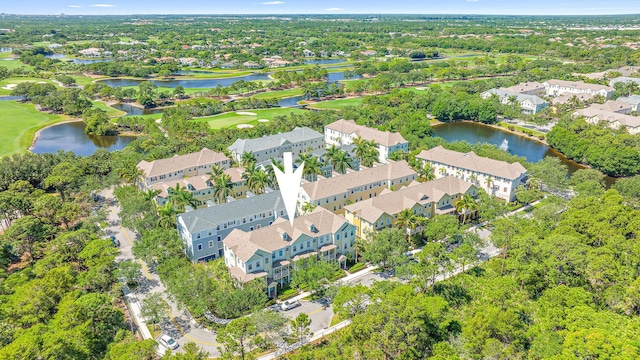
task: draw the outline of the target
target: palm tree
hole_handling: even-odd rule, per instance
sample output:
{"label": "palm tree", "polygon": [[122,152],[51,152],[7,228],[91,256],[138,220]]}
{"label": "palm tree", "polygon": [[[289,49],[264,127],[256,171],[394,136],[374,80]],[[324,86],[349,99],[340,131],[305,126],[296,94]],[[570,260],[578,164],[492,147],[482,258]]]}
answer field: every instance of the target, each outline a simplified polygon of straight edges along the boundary
{"label": "palm tree", "polygon": [[430,181],[435,179],[434,169],[430,163],[425,163],[424,166],[418,169],[418,175],[421,181]]}
{"label": "palm tree", "polygon": [[304,215],[308,214],[312,212],[316,209],[317,205],[317,204],[311,202],[307,202],[302,205],[301,209]]}
{"label": "palm tree", "polygon": [[469,178],[469,181],[473,184],[477,186],[478,182],[478,178],[476,174],[471,174]]}
{"label": "palm tree", "polygon": [[326,163],[329,164],[333,163],[333,161],[337,155],[339,151],[342,151],[335,145],[331,145],[330,147],[326,149],[324,155],[323,153],[323,157]]}
{"label": "palm tree", "polygon": [[178,211],[185,212],[186,206],[197,207],[197,202],[194,197],[193,193],[189,191],[186,187],[181,187],[179,183],[177,183],[174,188],[169,189],[169,195],[171,202],[175,207]]}
{"label": "palm tree", "polygon": [[272,184],[268,173],[261,169],[258,169],[249,176],[247,180],[247,186],[250,190],[256,194],[260,194],[264,193],[266,188]]}
{"label": "palm tree", "polygon": [[405,231],[407,237],[407,241],[410,242],[410,238],[412,231],[416,229],[417,223],[417,217],[412,210],[407,208],[399,212],[395,223],[396,227]]}
{"label": "palm tree", "polygon": [[355,145],[355,153],[356,157],[360,159],[361,163],[365,166],[371,166],[374,162],[378,160],[376,152],[375,141],[369,141],[365,140],[358,136],[358,137],[353,140],[353,144]]}
{"label": "palm tree", "polygon": [[212,184],[212,187],[214,191],[214,195],[218,200],[219,204],[220,203],[226,202],[227,197],[233,195],[233,188],[234,184],[231,179],[231,176],[227,174],[223,174],[220,176],[215,178]]}
{"label": "palm tree", "polygon": [[257,162],[256,158],[253,153],[248,152],[244,152],[242,155],[241,160],[240,162],[243,167],[248,167],[250,163],[255,163]]}
{"label": "palm tree", "polygon": [[369,149],[364,155],[361,159],[362,164],[365,166],[369,167],[379,160],[378,150],[375,146],[375,144],[372,140],[370,143]]}
{"label": "palm tree", "polygon": [[442,176],[446,175],[447,171],[446,167],[441,167],[439,170],[441,175],[444,175]]}
{"label": "palm tree", "polygon": [[284,166],[282,162],[282,161],[274,159],[275,158],[270,158],[272,164],[265,166],[265,170],[268,175],[272,185],[276,188],[278,186],[277,181],[276,174],[275,176],[274,166],[278,168],[280,171],[284,172]]}
{"label": "palm tree", "polygon": [[142,171],[140,170],[135,166],[126,166],[122,168],[118,168],[117,173],[120,178],[125,184],[134,185],[138,179],[142,174]]}
{"label": "palm tree", "polygon": [[255,162],[248,162],[244,168],[242,176],[243,179],[249,179],[252,175],[254,173],[260,170],[257,166]]}
{"label": "palm tree", "polygon": [[463,215],[463,224],[466,223],[467,215],[473,214],[473,211],[477,210],[478,206],[474,199],[468,194],[464,194],[461,199],[456,202],[455,206],[458,213]]}
{"label": "palm tree", "polygon": [[347,168],[352,168],[351,162],[346,151],[343,151],[341,149],[333,160],[333,169],[337,172],[341,174],[345,174]]}
{"label": "palm tree", "polygon": [[164,206],[158,207],[157,211],[159,216],[158,222],[158,226],[166,229],[170,229],[175,227],[175,219],[177,212],[171,202],[167,202]]}
{"label": "palm tree", "polygon": [[304,163],[303,172],[303,176],[309,181],[313,181],[317,180],[317,175],[322,174],[321,169],[321,164],[318,159],[318,158],[311,154],[307,153],[301,153],[296,161],[297,164],[301,164]]}
{"label": "palm tree", "polygon": [[146,201],[151,201],[155,199],[155,198],[161,191],[154,189],[150,189],[152,188],[146,190],[143,194]]}
{"label": "palm tree", "polygon": [[493,193],[493,188],[492,186],[493,182],[490,176],[487,176],[485,180],[486,185],[488,190],[489,190],[492,195]]}
{"label": "palm tree", "polygon": [[224,168],[223,170],[220,166],[214,165],[216,166],[212,166],[212,171],[207,174],[210,175],[209,181],[212,181],[214,178],[219,176],[223,174],[224,172]]}

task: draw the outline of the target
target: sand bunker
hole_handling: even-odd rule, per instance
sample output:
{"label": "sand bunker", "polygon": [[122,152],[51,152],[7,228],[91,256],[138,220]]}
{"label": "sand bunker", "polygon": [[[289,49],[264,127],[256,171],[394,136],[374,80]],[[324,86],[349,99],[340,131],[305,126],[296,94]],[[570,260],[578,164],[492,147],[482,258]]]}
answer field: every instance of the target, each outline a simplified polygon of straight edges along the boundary
{"label": "sand bunker", "polygon": [[265,119],[258,119],[257,121],[262,123],[266,123],[270,121],[271,120]]}
{"label": "sand bunker", "polygon": [[423,91],[428,89],[425,87],[416,87],[416,90]]}
{"label": "sand bunker", "polygon": [[2,87],[2,89],[8,90],[12,90],[18,85],[16,84],[7,84],[6,86]]}
{"label": "sand bunker", "polygon": [[254,128],[254,126],[249,124],[239,124],[238,123],[237,128],[242,129]]}
{"label": "sand bunker", "polygon": [[155,123],[156,123],[160,124],[162,121],[162,119],[160,118],[156,120],[155,119]]}
{"label": "sand bunker", "polygon": [[238,115],[244,115],[251,116],[255,116],[258,114],[251,112],[247,112],[239,111],[235,113]]}
{"label": "sand bunker", "polygon": [[47,82],[43,81],[40,81],[36,83],[40,84],[47,84]]}

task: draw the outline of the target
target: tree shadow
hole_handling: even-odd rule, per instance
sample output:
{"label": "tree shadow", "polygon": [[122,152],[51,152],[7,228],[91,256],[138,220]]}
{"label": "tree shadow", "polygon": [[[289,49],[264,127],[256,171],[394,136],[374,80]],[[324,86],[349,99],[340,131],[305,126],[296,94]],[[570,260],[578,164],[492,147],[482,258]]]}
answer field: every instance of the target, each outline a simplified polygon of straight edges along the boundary
{"label": "tree shadow", "polygon": [[439,295],[445,299],[456,308],[469,303],[473,299],[468,293],[466,289],[461,286],[456,284],[448,283],[441,282],[434,285],[433,289],[435,294]]}

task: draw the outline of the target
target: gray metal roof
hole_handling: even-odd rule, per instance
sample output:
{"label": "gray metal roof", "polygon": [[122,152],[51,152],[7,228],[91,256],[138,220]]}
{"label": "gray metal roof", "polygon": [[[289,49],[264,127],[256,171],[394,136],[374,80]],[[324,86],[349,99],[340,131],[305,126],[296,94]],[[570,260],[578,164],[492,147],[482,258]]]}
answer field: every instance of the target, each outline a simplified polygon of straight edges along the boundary
{"label": "gray metal roof", "polygon": [[192,233],[202,232],[216,227],[217,225],[238,219],[248,215],[271,210],[278,214],[280,210],[286,210],[279,190],[268,193],[237,200],[181,214],[178,217],[182,219],[186,228]]}
{"label": "gray metal roof", "polygon": [[640,95],[630,95],[632,96],[622,97],[618,98],[617,101],[623,102],[632,105],[639,105],[640,103]]}
{"label": "gray metal roof", "polygon": [[515,96],[519,104],[520,103],[526,100],[531,100],[532,104],[537,105],[546,104],[547,102],[539,97],[535,95],[531,95],[523,94],[518,93],[502,89],[494,89],[487,90],[483,95],[490,94],[495,94],[502,100],[511,96]]}
{"label": "gray metal roof", "polygon": [[251,153],[279,147],[288,142],[293,143],[297,143],[314,139],[324,139],[324,135],[314,130],[307,127],[296,127],[295,129],[289,132],[277,134],[251,139],[237,139],[232,145],[228,147],[228,151],[234,151],[239,154],[243,154],[245,152],[251,152]]}

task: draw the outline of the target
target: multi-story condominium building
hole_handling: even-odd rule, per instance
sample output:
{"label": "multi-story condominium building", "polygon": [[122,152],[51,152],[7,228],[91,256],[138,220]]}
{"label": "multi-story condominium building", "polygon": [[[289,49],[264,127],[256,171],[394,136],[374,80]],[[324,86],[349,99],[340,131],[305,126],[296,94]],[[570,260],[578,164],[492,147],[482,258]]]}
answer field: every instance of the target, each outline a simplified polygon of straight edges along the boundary
{"label": "multi-story condominium building", "polygon": [[519,105],[522,113],[529,114],[536,114],[548,106],[548,102],[535,95],[523,94],[506,90],[507,89],[491,89],[481,94],[481,97],[485,100],[496,94],[502,104],[509,104],[514,99]]}
{"label": "multi-story condominium building", "polygon": [[309,214],[295,218],[292,226],[288,220],[278,218],[272,225],[248,232],[237,229],[233,230],[223,241],[225,262],[233,276],[241,283],[245,283],[255,279],[263,278],[266,282],[267,293],[271,297],[275,297],[278,286],[282,286],[290,281],[291,270],[295,268],[296,262],[313,256],[325,261],[338,262],[343,268],[346,264],[346,254],[353,253],[355,240],[355,226],[347,222],[345,218],[321,208],[318,208]]}
{"label": "multi-story condominium building", "polygon": [[324,147],[323,138],[322,134],[307,127],[297,127],[289,132],[272,135],[251,139],[237,139],[228,149],[236,161],[240,162],[243,154],[246,152],[252,153],[255,157],[258,163],[269,160],[271,158],[281,158],[284,152],[291,152],[295,155],[305,152],[315,151]]}
{"label": "multi-story condominium building", "polygon": [[[415,182],[404,188],[394,191],[384,190],[379,196],[346,206],[345,211],[345,217],[348,222],[356,226],[356,236],[367,240],[370,234],[388,227],[395,226],[399,213],[406,209],[411,210],[415,215],[427,218],[442,214],[456,214],[455,204],[466,194],[475,197],[478,189],[473,184],[451,176],[446,176],[439,179],[422,183]],[[418,226],[414,229],[406,229],[412,234],[422,231],[422,227]]]}
{"label": "multi-story condominium building", "polygon": [[623,102],[632,106],[632,112],[635,111],[636,113],[640,113],[640,95],[632,95],[625,97],[621,97],[616,100],[619,102]]}
{"label": "multi-story condominium building", "polygon": [[278,217],[288,218],[279,190],[268,193],[250,197],[180,214],[177,218],[177,230],[186,246],[186,253],[193,262],[210,260],[223,256],[222,240],[234,229],[246,231],[252,231],[269,225]]}
{"label": "multi-story condominium building", "polygon": [[336,176],[308,183],[304,183],[301,188],[298,205],[301,206],[308,202],[312,203],[336,213],[343,213],[344,206],[378,196],[385,189],[398,189],[409,184],[416,179],[417,173],[410,167],[406,161],[402,160],[397,162],[391,161],[383,165],[371,168],[363,168],[359,171]]}
{"label": "multi-story condominium building", "polygon": [[582,81],[549,80],[543,83],[546,89],[546,94],[550,96],[556,96],[565,93],[570,93],[575,94],[586,93],[594,95],[601,95],[608,99],[613,94],[614,88],[608,86],[596,84],[589,84]]}
{"label": "multi-story condominium building", "polygon": [[462,153],[445,149],[441,146],[428,150],[424,150],[416,156],[424,163],[428,163],[433,167],[436,177],[439,178],[451,175],[469,182],[476,186],[484,189],[488,194],[510,201],[514,200],[516,187],[523,184],[527,171],[520,163],[516,162],[511,164],[507,162],[481,157],[472,152],[466,153]]}
{"label": "multi-story condominium building", "polygon": [[408,151],[408,143],[399,133],[382,131],[357,124],[352,120],[346,120],[342,119],[333,123],[326,125],[324,129],[324,140],[327,145],[348,145],[352,144],[354,139],[358,137],[368,141],[373,141],[376,143],[380,162],[384,163],[391,154],[399,150]]}
{"label": "multi-story condominium building", "polygon": [[144,189],[155,183],[169,180],[173,180],[200,175],[205,175],[212,171],[212,167],[218,166],[223,169],[228,169],[230,166],[230,159],[221,153],[215,152],[204,147],[201,151],[184,155],[176,155],[170,158],[156,160],[149,162],[143,160],[136,166],[141,172],[141,178],[138,183],[139,187]]}
{"label": "multi-story condominium building", "polygon": [[629,134],[636,134],[640,133],[640,117],[602,110],[590,106],[589,108],[577,110],[571,115],[574,117],[583,116],[588,124],[596,124],[603,123],[607,126],[613,129],[619,129],[623,127],[625,128]]}
{"label": "multi-story condominium building", "polygon": [[630,114],[633,110],[633,106],[625,102],[621,101],[615,101],[609,100],[602,104],[594,103],[590,105],[590,108],[597,110],[608,112],[613,112],[623,114]]}
{"label": "multi-story condominium building", "polygon": [[522,83],[509,87],[502,89],[504,90],[516,93],[527,95],[531,95],[542,96],[545,92],[545,86],[538,82],[532,81],[534,82],[528,82]]}
{"label": "multi-story condominium building", "polygon": [[[219,199],[215,195],[215,191],[211,179],[211,175],[208,174],[154,183],[149,187],[159,191],[155,198],[157,203],[162,206],[171,200],[172,191],[178,185],[188,191],[193,193],[195,200],[198,202],[197,207],[206,206],[209,202],[218,203]],[[248,189],[246,185],[246,179],[243,178],[244,168],[240,167],[236,168],[229,168],[224,170],[223,173],[229,175],[233,184],[233,198],[243,198],[247,193]]]}

